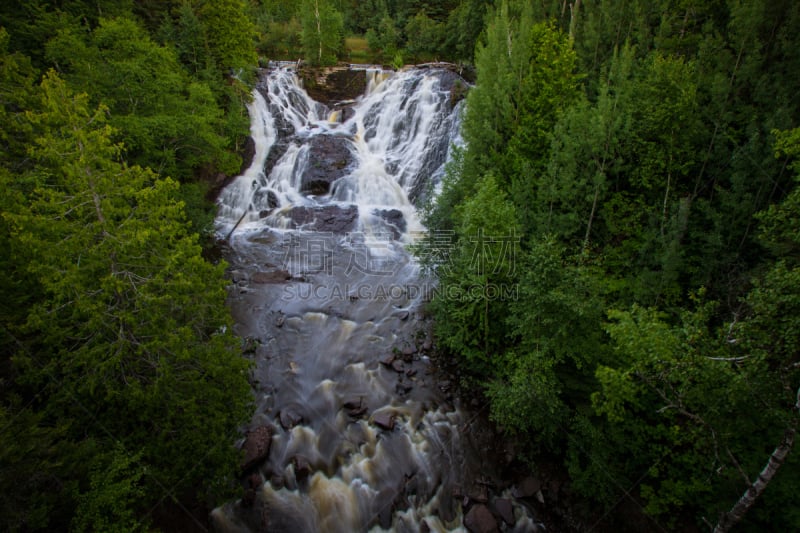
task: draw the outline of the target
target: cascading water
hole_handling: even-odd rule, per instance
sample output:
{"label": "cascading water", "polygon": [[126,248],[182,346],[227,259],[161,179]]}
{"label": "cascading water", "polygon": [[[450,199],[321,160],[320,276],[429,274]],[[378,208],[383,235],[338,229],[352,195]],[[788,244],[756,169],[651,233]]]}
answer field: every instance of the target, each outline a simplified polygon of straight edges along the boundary
{"label": "cascading water", "polygon": [[[414,206],[442,176],[450,145],[458,142],[459,106],[451,104],[449,87],[461,80],[447,69],[410,70],[394,74],[369,69],[367,91],[353,106],[330,110],[309,98],[290,69],[269,70],[249,108],[256,151],[252,166],[222,192],[216,228],[220,236],[229,240],[233,285],[230,300],[238,334],[251,340],[248,352],[256,364],[252,378],[257,408],[244,446],[261,427],[269,437],[267,447],[248,468],[248,496],[213,511],[214,528],[223,531],[446,531],[463,527],[459,486],[469,490],[481,481],[473,441],[464,435],[472,420],[448,398],[449,383],[436,376],[428,355],[432,342],[422,308],[427,290],[418,266],[404,248],[421,228]],[[515,505],[514,531],[529,531],[534,524],[522,508]]]}

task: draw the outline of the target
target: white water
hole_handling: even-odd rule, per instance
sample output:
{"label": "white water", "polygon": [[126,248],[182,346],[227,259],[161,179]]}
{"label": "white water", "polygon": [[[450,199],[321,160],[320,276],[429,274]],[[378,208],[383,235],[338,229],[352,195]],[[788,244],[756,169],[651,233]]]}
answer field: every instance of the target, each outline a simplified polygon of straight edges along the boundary
{"label": "white water", "polygon": [[[326,107],[313,101],[301,87],[297,78],[289,68],[270,71],[266,86],[266,100],[260,90],[254,91],[254,100],[248,107],[252,119],[251,134],[256,146],[256,155],[247,171],[229,186],[218,200],[220,207],[215,228],[224,238],[234,229],[252,227],[270,207],[270,192],[281,207],[325,203],[345,203],[359,206],[360,231],[371,234],[374,209],[398,209],[403,213],[407,226],[406,235],[423,230],[411,198],[424,194],[440,180],[451,144],[458,143],[459,109],[451,107],[448,91],[439,89],[437,78],[415,70],[398,73],[374,70],[365,71],[368,80],[366,94],[353,107],[353,115],[343,124],[329,120],[341,116],[341,111],[330,112]],[[344,136],[350,141],[355,160],[347,175],[334,184],[329,195],[310,200],[300,192],[304,172],[310,163],[307,141],[315,135]],[[288,146],[266,176],[264,165],[277,140],[276,121],[286,130]]]}

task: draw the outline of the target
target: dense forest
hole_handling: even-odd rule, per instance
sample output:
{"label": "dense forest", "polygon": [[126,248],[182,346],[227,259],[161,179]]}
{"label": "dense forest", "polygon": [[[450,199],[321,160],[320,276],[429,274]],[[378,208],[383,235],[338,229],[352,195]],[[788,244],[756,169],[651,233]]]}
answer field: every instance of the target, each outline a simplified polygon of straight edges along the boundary
{"label": "dense forest", "polygon": [[494,420],[519,443],[530,466],[555,463],[568,472],[573,493],[612,514],[603,524],[648,530],[700,529],[766,531],[797,531],[798,454],[790,454],[800,415],[800,267],[799,116],[800,5],[790,1],[500,2],[492,9],[475,55],[477,83],[468,96],[462,132],[467,145],[453,163],[441,194],[426,214],[432,237],[423,251],[444,287],[434,305],[439,343],[471,373],[473,385],[484,389]]}
{"label": "dense forest", "polygon": [[544,0],[538,1],[302,0],[33,0],[0,6],[0,264],[0,530],[127,531],[170,527],[169,516],[198,514],[236,494],[237,430],[251,413],[248,368],[225,307],[225,265],[206,258],[214,210],[208,191],[240,170],[248,125],[246,108],[259,59],[304,57],[312,65],[362,58],[347,41],[367,42],[370,59],[397,64],[440,59],[476,66],[463,120],[464,146],[457,150],[437,199],[424,210],[430,238],[416,247],[443,289],[431,304],[439,351],[462,367],[465,387],[482,390],[495,423],[515,445],[528,468],[555,467],[568,474],[573,515],[590,526],[601,517],[615,529],[800,531],[798,454],[792,453],[800,412],[800,4],[790,0]]}
{"label": "dense forest", "polygon": [[239,427],[250,415],[251,394],[238,340],[231,334],[223,264],[210,264],[202,255],[213,212],[204,194],[218,174],[236,175],[242,165],[239,149],[249,131],[246,108],[255,72],[254,28],[243,1],[202,2],[64,1],[5,2],[0,10],[0,176],[3,191],[0,224],[0,291],[0,528],[4,531],[142,531],[173,516],[190,516],[199,506],[202,517],[222,496],[233,495],[239,458],[233,446]]}

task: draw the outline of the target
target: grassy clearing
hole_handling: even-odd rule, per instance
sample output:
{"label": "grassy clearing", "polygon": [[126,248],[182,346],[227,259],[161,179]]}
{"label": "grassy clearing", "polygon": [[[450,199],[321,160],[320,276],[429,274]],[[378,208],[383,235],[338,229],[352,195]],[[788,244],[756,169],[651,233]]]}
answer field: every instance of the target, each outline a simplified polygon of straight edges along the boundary
{"label": "grassy clearing", "polygon": [[381,61],[379,57],[369,50],[369,47],[365,38],[358,36],[345,37],[345,56],[349,61],[358,63],[359,62],[372,63]]}

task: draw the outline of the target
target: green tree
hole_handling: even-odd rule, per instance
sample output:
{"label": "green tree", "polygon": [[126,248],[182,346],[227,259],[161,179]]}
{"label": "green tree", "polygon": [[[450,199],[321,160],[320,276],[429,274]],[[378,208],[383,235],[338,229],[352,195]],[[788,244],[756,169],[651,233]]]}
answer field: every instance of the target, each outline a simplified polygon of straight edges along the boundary
{"label": "green tree", "polygon": [[199,11],[199,17],[205,30],[205,34],[208,50],[219,71],[224,74],[232,74],[247,80],[251,79],[251,72],[257,63],[255,48],[255,28],[248,15],[248,8],[245,0],[209,0],[203,3]]}
{"label": "green tree", "polygon": [[419,11],[415,16],[408,21],[405,27],[405,33],[407,37],[406,49],[416,60],[421,56],[434,57],[439,53],[442,48],[445,35],[445,24],[439,23],[427,16],[426,11]]}
{"label": "green tree", "polygon": [[589,406],[589,396],[594,387],[593,370],[598,362],[603,360],[604,340],[602,328],[603,304],[596,276],[588,267],[576,263],[552,236],[532,242],[530,249],[521,257],[518,296],[511,302],[506,320],[510,332],[507,339],[515,341],[496,369],[499,378],[488,386],[492,418],[530,445],[526,455],[531,458],[531,450],[554,449],[559,447],[574,412]]}
{"label": "green tree", "polygon": [[[28,250],[25,273],[41,287],[41,297],[29,307],[25,322],[12,330],[23,346],[14,359],[19,384],[38,390],[43,416],[52,421],[69,420],[68,437],[79,442],[88,439],[122,446],[130,462],[109,456],[109,466],[131,481],[110,477],[80,497],[89,516],[107,497],[137,512],[157,504],[163,496],[179,499],[218,493],[238,464],[232,444],[238,425],[248,413],[249,387],[246,378],[247,363],[237,355],[235,338],[225,332],[231,321],[225,309],[224,264],[214,266],[202,259],[196,235],[188,233],[182,203],[177,200],[178,183],[159,178],[149,170],[117,162],[121,147],[112,142],[113,130],[105,123],[106,109],[90,110],[87,95],[73,95],[64,82],[51,71],[43,81],[39,111],[28,113],[37,137],[30,153],[36,163],[30,174],[28,189],[4,175],[3,188],[17,192],[17,200],[3,216],[18,247]],[[121,507],[115,517],[125,515]]]}
{"label": "green tree", "polygon": [[485,45],[476,48],[477,84],[468,96],[462,134],[468,146],[464,161],[464,179],[474,181],[476,177],[490,170],[496,172],[515,203],[526,234],[544,231],[533,227],[535,213],[546,208],[535,203],[538,181],[545,172],[549,153],[552,131],[561,113],[577,96],[577,79],[574,74],[576,57],[566,37],[549,25],[534,22],[532,10],[527,2],[521,6],[504,1],[492,16],[488,25]]}
{"label": "green tree", "polygon": [[456,217],[458,223],[454,247],[440,267],[440,296],[434,300],[434,311],[437,317],[437,334],[443,345],[453,352],[462,356],[476,368],[484,368],[493,357],[500,355],[505,329],[504,320],[515,285],[519,230],[514,206],[508,199],[493,176],[488,175],[479,182],[476,192],[459,207]]}
{"label": "green tree", "polygon": [[335,63],[338,54],[342,48],[344,23],[342,15],[338,12],[328,0],[305,0],[301,7],[302,41],[306,60],[315,65],[325,65]]}
{"label": "green tree", "polygon": [[392,58],[397,54],[400,40],[400,35],[395,26],[394,21],[387,15],[381,18],[377,29],[370,28],[367,32],[365,37],[371,50],[376,52],[380,51],[384,58]]}
{"label": "green tree", "polygon": [[155,169],[160,172],[182,180],[189,178],[198,167],[215,164],[222,172],[233,174],[239,170],[239,157],[227,152],[228,141],[218,133],[223,129],[223,115],[208,85],[188,79],[171,49],[158,45],[131,19],[103,20],[88,38],[69,30],[63,31],[48,43],[48,56],[62,67],[68,80],[73,86],[90,94],[96,104],[103,103],[110,111],[110,124],[118,131],[125,146],[128,161]]}

